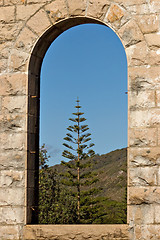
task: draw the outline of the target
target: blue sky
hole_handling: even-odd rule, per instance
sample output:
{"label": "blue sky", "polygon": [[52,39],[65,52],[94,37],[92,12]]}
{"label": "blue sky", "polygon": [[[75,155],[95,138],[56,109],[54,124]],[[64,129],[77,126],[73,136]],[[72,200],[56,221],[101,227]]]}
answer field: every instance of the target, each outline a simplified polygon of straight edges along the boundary
{"label": "blue sky", "polygon": [[57,38],[51,45],[46,54],[42,65],[41,74],[41,89],[40,122],[40,145],[45,143],[51,157],[50,161],[50,165],[58,164],[63,159],[61,155],[64,148],[63,146],[64,138],[67,132],[66,128],[72,123],[68,120],[75,110],[76,99],[79,97],[83,112],[90,129],[89,131],[92,135],[92,141],[95,145],[94,149],[96,153],[103,154],[113,150],[122,148],[127,146],[127,95],[124,93],[127,92],[127,62],[124,48],[120,40],[114,32],[109,28],[105,26],[96,24],[86,24],[74,27],[66,31]]}

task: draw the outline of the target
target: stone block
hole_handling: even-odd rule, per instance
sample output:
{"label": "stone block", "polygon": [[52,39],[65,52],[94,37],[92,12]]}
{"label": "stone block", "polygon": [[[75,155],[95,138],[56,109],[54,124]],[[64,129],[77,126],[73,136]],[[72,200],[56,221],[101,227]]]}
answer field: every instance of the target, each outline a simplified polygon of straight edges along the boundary
{"label": "stone block", "polygon": [[123,5],[128,6],[132,5],[130,6],[135,5],[141,5],[147,2],[145,1],[147,0],[137,0],[139,1],[133,0],[114,0],[115,2],[120,4]]}
{"label": "stone block", "polygon": [[99,0],[95,2],[94,0],[89,0],[87,10],[87,16],[92,17],[99,19],[104,19],[104,17],[106,13],[109,8],[110,4],[110,2],[105,0]]}
{"label": "stone block", "polygon": [[85,16],[86,12],[86,6],[87,8],[86,4],[87,4],[86,2],[88,1],[84,0],[68,0],[68,4],[69,14],[71,16]]}
{"label": "stone block", "polygon": [[21,52],[18,50],[14,50],[11,55],[10,62],[9,66],[10,72],[22,72],[20,73],[28,71],[28,67],[27,69],[28,66],[27,66],[29,58],[29,54],[25,53],[26,52]]}
{"label": "stone block", "polygon": [[134,147],[143,147],[156,146],[157,144],[157,128],[147,128],[145,129],[142,128],[138,129],[133,129],[130,134],[129,142],[129,146]]}
{"label": "stone block", "polygon": [[1,144],[0,146],[0,150],[12,150],[12,149],[21,151],[23,150],[27,150],[25,149],[26,139],[26,133],[10,133],[4,132],[0,134],[0,140]]}
{"label": "stone block", "polygon": [[155,97],[155,91],[153,90],[145,90],[147,91],[142,91],[137,93],[134,91],[130,93],[129,104],[131,110],[145,109],[149,109],[154,107],[156,106]]}
{"label": "stone block", "polygon": [[46,13],[42,8],[41,10],[40,10],[32,17],[31,17],[27,23],[28,26],[35,32],[39,35],[42,35],[47,28],[49,28],[51,25]]}
{"label": "stone block", "polygon": [[159,89],[160,87],[160,66],[151,66],[153,67],[147,66],[138,66],[136,67],[130,67],[128,68],[129,80],[129,90],[134,91],[137,93],[139,93],[139,91],[144,91],[154,89]]}
{"label": "stone block", "polygon": [[159,127],[160,125],[160,109],[152,108],[154,109],[144,110],[140,110],[130,111],[130,115],[129,117],[130,123],[130,127],[132,128],[149,127],[153,128],[155,127]]}
{"label": "stone block", "polygon": [[12,207],[17,206],[24,206],[25,204],[25,187],[21,188],[15,187],[17,188],[0,188],[0,205],[1,207],[4,206],[12,205]]}
{"label": "stone block", "polygon": [[0,115],[0,133],[6,132],[10,133],[17,132],[25,132],[26,130],[26,116],[25,114],[21,114],[9,113],[11,114],[7,114],[4,116]]}
{"label": "stone block", "polygon": [[0,10],[0,22],[5,23],[10,23],[15,21],[15,13],[14,15],[15,11],[15,7],[14,6],[11,6],[7,7],[1,7]]}
{"label": "stone block", "polygon": [[124,15],[124,10],[119,6],[115,4],[114,5],[113,3],[109,9],[109,10],[107,14],[107,19],[110,23],[114,23],[116,21],[120,21],[121,19]]}
{"label": "stone block", "polygon": [[7,59],[1,59],[0,64],[0,72],[2,73],[6,73],[7,71],[7,63],[8,63]]}
{"label": "stone block", "polygon": [[14,41],[17,36],[19,33],[19,31],[22,27],[23,23],[21,22],[16,22],[18,23],[4,24],[0,24],[0,33],[1,31],[0,38],[0,43],[7,43],[7,41]]}
{"label": "stone block", "polygon": [[122,42],[124,45],[124,46],[128,47],[132,45],[136,44],[142,41],[143,39],[144,41],[144,37],[141,31],[138,26],[134,20],[130,20],[130,21],[126,23],[126,24],[122,26],[118,32],[118,33],[121,38]]}
{"label": "stone block", "polygon": [[153,224],[154,222],[154,212],[155,210],[153,205],[149,204],[143,204],[138,206],[134,205],[130,205],[129,208],[129,217],[130,221],[133,221],[135,225],[142,225]]}
{"label": "stone block", "polygon": [[10,52],[12,44],[11,42],[1,42],[0,45],[0,58],[3,59],[8,59]]}
{"label": "stone block", "polygon": [[25,185],[24,178],[25,174],[24,171],[12,170],[1,170],[0,173],[0,188],[5,187],[24,187]]}
{"label": "stone block", "polygon": [[155,205],[155,222],[156,224],[160,224],[160,205]]}
{"label": "stone block", "polygon": [[126,49],[127,58],[128,62],[128,66],[132,66],[143,65],[147,64],[147,55],[149,51],[149,49],[145,41],[141,41],[143,42],[138,43],[135,45],[133,45],[127,48]]}
{"label": "stone block", "polygon": [[24,222],[25,215],[24,212],[24,207],[17,207],[8,206],[4,207],[0,207],[0,225],[11,224],[15,225],[19,224],[23,224]]}
{"label": "stone block", "polygon": [[159,13],[160,11],[160,1],[158,0],[150,0],[149,7],[151,13]]}
{"label": "stone block", "polygon": [[153,166],[160,165],[160,151],[159,147],[155,147],[135,148],[130,147],[129,150],[129,167],[138,166]]}
{"label": "stone block", "polygon": [[24,151],[19,151],[14,149],[10,150],[1,149],[0,164],[0,169],[6,170],[10,169],[14,170],[18,169],[20,170],[24,170],[25,166],[25,162],[27,158],[26,152]]}
{"label": "stone block", "polygon": [[131,168],[130,166],[129,173],[129,185],[132,186],[153,186],[158,185],[158,167],[156,166],[147,166],[145,167],[141,167]]}
{"label": "stone block", "polygon": [[27,0],[27,4],[33,4],[31,5],[38,3],[43,3],[52,2],[49,0]]}
{"label": "stone block", "polygon": [[146,0],[144,4],[139,4],[138,0],[137,3],[138,4],[131,5],[127,5],[125,6],[128,13],[129,12],[132,16],[141,15],[149,15],[151,13],[150,10],[148,3],[146,3]]}
{"label": "stone block", "polygon": [[151,50],[148,52],[147,59],[147,63],[150,65],[160,65],[160,50]]}
{"label": "stone block", "polygon": [[21,5],[26,4],[27,0],[4,0],[4,5]]}
{"label": "stone block", "polygon": [[152,33],[150,34],[146,34],[144,35],[147,43],[150,48],[153,49],[157,49],[157,51],[160,47],[160,34],[156,33]]}
{"label": "stone block", "polygon": [[39,10],[42,5],[40,4],[33,4],[35,5],[31,4],[33,5],[17,5],[16,16],[16,20],[19,21],[25,21],[29,19],[32,15],[35,15],[33,14]]}
{"label": "stone block", "polygon": [[18,74],[5,75],[1,75],[0,78],[0,84],[1,88],[0,89],[0,95],[3,96],[10,95],[14,96],[19,95],[26,95],[27,81],[27,75],[22,73],[16,73]]}
{"label": "stone block", "polygon": [[36,40],[37,40],[37,35],[35,34],[30,30],[26,27],[20,32],[20,35],[19,35],[15,44],[15,46],[18,50],[23,51],[29,53],[30,53]]}
{"label": "stone block", "polygon": [[1,231],[0,232],[0,236],[1,240],[7,240],[5,239],[10,240],[16,240],[14,239],[18,240],[20,236],[19,234],[20,230],[20,227],[17,225],[12,225],[14,226],[10,225],[6,225],[6,226],[1,225],[0,227]]}
{"label": "stone block", "polygon": [[26,96],[4,96],[2,102],[2,112],[6,114],[13,113],[21,113],[26,114],[27,110],[27,102],[26,104],[27,99]]}
{"label": "stone block", "polygon": [[68,17],[68,11],[67,7],[66,2],[65,0],[57,0],[45,6],[45,9],[49,16],[53,24],[58,21],[60,20]]}
{"label": "stone block", "polygon": [[141,30],[144,34],[158,32],[159,30],[159,20],[158,15],[154,14],[155,15],[145,15],[135,16],[135,19]]}
{"label": "stone block", "polygon": [[143,187],[139,187],[133,186],[135,187],[129,187],[128,190],[128,203],[132,205],[150,204],[160,204],[160,197],[159,199],[160,191],[160,187],[158,186],[154,187],[148,186]]}

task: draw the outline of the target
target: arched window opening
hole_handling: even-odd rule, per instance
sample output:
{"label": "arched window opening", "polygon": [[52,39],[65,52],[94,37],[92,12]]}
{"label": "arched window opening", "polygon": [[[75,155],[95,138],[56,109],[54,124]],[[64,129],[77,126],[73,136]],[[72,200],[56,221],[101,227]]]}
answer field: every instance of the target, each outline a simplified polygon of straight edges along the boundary
{"label": "arched window opening", "polygon": [[[126,163],[127,145],[127,65],[125,52],[121,42],[116,34],[109,27],[99,24],[94,20],[77,18],[71,25],[66,19],[66,24],[59,23],[57,26],[45,33],[39,41],[34,49],[30,64],[29,79],[29,90],[28,141],[28,173],[27,204],[28,208],[27,223],[34,223],[65,224],[81,223],[83,224],[94,223],[102,224],[113,223],[126,223],[126,189],[127,179],[126,175],[127,169]],[[93,187],[82,186],[81,190],[80,215],[79,220],[77,217],[77,198],[75,198],[77,182],[72,181],[75,177],[75,171],[71,172],[69,177],[74,184],[68,187],[61,182],[69,180],[64,173],[68,173],[70,163],[61,155],[65,148],[64,144],[67,132],[66,128],[70,128],[70,123],[68,119],[73,117],[77,96],[80,100],[81,110],[86,120],[94,147],[95,155],[91,160],[92,166],[89,172],[93,174]],[[90,197],[85,195],[85,191],[90,191]],[[85,170],[80,173],[84,176],[88,174]],[[67,161],[62,167],[61,161]],[[40,111],[40,127],[39,124],[39,109]],[[89,182],[87,176],[84,181]],[[38,171],[40,181],[38,182]]]}

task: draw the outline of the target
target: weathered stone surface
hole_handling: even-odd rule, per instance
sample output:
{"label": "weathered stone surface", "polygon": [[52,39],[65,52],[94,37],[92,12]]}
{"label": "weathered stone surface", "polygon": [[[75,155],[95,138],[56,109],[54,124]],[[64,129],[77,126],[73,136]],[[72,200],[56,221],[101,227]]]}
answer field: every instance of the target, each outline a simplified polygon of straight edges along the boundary
{"label": "weathered stone surface", "polygon": [[130,104],[130,109],[133,110],[148,108],[152,108],[156,106],[155,97],[156,97],[155,95],[155,91],[153,90],[145,90],[147,91],[143,91],[136,93],[138,92],[131,92],[130,95],[130,100],[129,98]]}
{"label": "weathered stone surface", "polygon": [[92,225],[58,225],[60,226],[53,225],[47,226],[43,225],[39,226],[38,225],[26,226],[24,230],[24,239],[27,240],[31,240],[35,239],[35,237],[48,239],[53,240],[57,239],[58,240],[68,240],[73,239],[78,240],[83,239],[104,240],[110,239],[117,240],[128,240],[128,226],[123,224],[119,225],[108,225],[108,227],[105,226],[107,225],[94,225],[90,224]]}
{"label": "weathered stone surface", "polygon": [[124,16],[124,11],[118,6],[114,4],[112,4],[108,12],[107,16],[107,20],[112,23],[116,21],[120,21],[123,16]]}
{"label": "weathered stone surface", "polygon": [[142,205],[136,206],[134,205],[130,206],[129,217],[130,221],[134,221],[135,225],[144,225],[153,224],[154,222],[154,215],[155,209],[153,205],[143,204]]}
{"label": "weathered stone surface", "polygon": [[35,32],[39,35],[40,35],[51,25],[46,13],[42,8],[40,11],[36,13],[33,17],[31,17],[27,23],[28,26]]}
{"label": "weathered stone surface", "polygon": [[6,75],[1,75],[0,78],[0,87],[1,85],[0,91],[0,95],[2,96],[11,95],[15,96],[20,95],[26,95],[27,77],[27,75],[22,73],[16,73],[18,74]]}
{"label": "weathered stone surface", "polygon": [[146,15],[139,15],[141,16],[136,16],[135,19],[141,30],[144,34],[149,33],[158,32],[159,30],[159,26],[160,26],[159,22],[159,18],[158,15],[148,15],[150,16]]}
{"label": "weathered stone surface", "polygon": [[159,13],[160,11],[160,1],[158,0],[150,0],[149,7],[151,13]]}
{"label": "weathered stone surface", "polygon": [[160,34],[153,33],[151,34],[145,34],[145,38],[148,45],[151,49],[156,49],[160,48]]}
{"label": "weathered stone surface", "polygon": [[30,53],[36,40],[37,40],[37,35],[35,34],[30,30],[26,27],[20,32],[20,34],[15,44],[15,46],[18,50],[23,51],[29,53]]}
{"label": "weathered stone surface", "polygon": [[139,128],[141,129],[133,129],[130,134],[129,146],[134,147],[138,147],[136,146],[140,147],[155,146],[157,145],[157,137],[156,139],[157,132],[157,128],[151,128],[145,129]]}
{"label": "weathered stone surface", "polygon": [[20,207],[15,207],[7,206],[5,207],[0,207],[0,225],[9,224],[22,224],[24,221],[25,216],[24,215],[24,208]]}
{"label": "weathered stone surface", "polygon": [[156,166],[145,166],[147,167],[142,167],[130,168],[129,173],[129,185],[132,186],[157,186],[158,184],[158,167]]}
{"label": "weathered stone surface", "polygon": [[130,126],[131,128],[138,127],[136,128],[145,127],[159,127],[160,125],[160,109],[151,109],[149,110],[142,110],[130,111]]}
{"label": "weathered stone surface", "polygon": [[25,115],[26,111],[26,96],[5,96],[4,98],[3,96],[2,105],[2,109],[3,113],[24,113]]}
{"label": "weathered stone surface", "polygon": [[20,21],[25,21],[29,19],[42,5],[40,4],[36,4],[32,5],[19,5],[17,6],[16,15],[16,20],[18,21],[22,20]]}
{"label": "weathered stone surface", "polygon": [[0,188],[5,187],[23,187],[25,185],[24,178],[25,176],[24,171],[10,170],[2,170],[4,171],[0,171]]}
{"label": "weathered stone surface", "polygon": [[[0,148],[0,150],[11,150],[13,149],[21,151],[25,149],[26,133],[11,133],[3,132],[5,133],[1,133],[0,138],[1,143]],[[25,123],[25,120],[24,121]]]}
{"label": "weathered stone surface", "polygon": [[45,9],[49,16],[52,22],[53,23],[54,23],[60,20],[68,17],[68,11],[67,7],[66,2],[65,0],[56,0],[58,1],[53,1],[52,3],[47,5],[46,7],[45,5]]}
{"label": "weathered stone surface", "polygon": [[0,204],[1,208],[3,206],[13,205],[11,206],[22,206],[26,203],[24,202],[25,200],[25,186],[21,187],[23,188],[15,187],[17,188],[0,188],[0,196],[1,196],[0,200]]}
{"label": "weathered stone surface", "polygon": [[27,156],[26,152],[25,151],[21,151],[13,149],[12,150],[8,149],[10,150],[1,149],[0,164],[0,169],[5,170],[9,171],[7,170],[9,169],[14,170],[18,169],[16,170],[24,170],[25,168],[25,163]]}
{"label": "weathered stone surface", "polygon": [[11,42],[2,42],[4,43],[0,43],[0,58],[3,59],[8,59],[9,57],[10,52],[12,44]]}
{"label": "weathered stone surface", "polygon": [[16,226],[9,225],[3,226],[4,225],[0,226],[1,231],[0,232],[0,236],[1,240],[7,240],[5,239],[9,240],[11,239],[14,240],[18,240],[19,238],[19,233],[21,229],[18,225]]}
{"label": "weathered stone surface", "polygon": [[135,148],[130,147],[129,150],[129,160],[130,158],[129,166],[151,166],[160,165],[160,154],[159,147],[137,148],[133,147]]}
{"label": "weathered stone surface", "polygon": [[128,59],[127,58],[128,62],[128,66],[135,66],[144,65],[148,63],[147,55],[149,51],[148,47],[145,41],[141,41],[143,42],[140,42],[127,48],[126,47],[126,52]]}
{"label": "weathered stone surface", "polygon": [[6,73],[7,71],[8,62],[7,59],[1,59],[0,64],[0,72],[2,73]]}
{"label": "weathered stone surface", "polygon": [[[126,6],[127,11],[130,12],[130,13],[132,16],[137,15],[142,15],[149,14],[147,15],[151,14],[151,13],[148,3],[146,3],[146,0],[144,4],[130,5]],[[137,3],[139,3],[138,0]]]}
{"label": "weathered stone surface", "polygon": [[129,76],[129,89],[130,91],[134,91],[138,94],[141,91],[149,90],[154,89],[159,89],[160,87],[160,66],[139,66],[135,67],[130,67],[128,68]]}
{"label": "weathered stone surface", "polygon": [[68,0],[69,15],[72,16],[84,16],[86,12],[86,0]]}
{"label": "weathered stone surface", "polygon": [[51,2],[51,0],[27,0],[27,4],[31,4],[40,3],[44,3]]}
{"label": "weathered stone surface", "polygon": [[26,4],[27,0],[4,0],[4,5],[21,5]]}
{"label": "weathered stone surface", "polygon": [[153,187],[147,187],[149,186],[142,187],[138,187],[134,186],[136,187],[129,187],[128,192],[128,197],[129,204],[133,205],[148,204],[160,204],[160,197],[159,199],[160,192],[160,188],[159,186]]}
{"label": "weathered stone surface", "polygon": [[0,22],[6,23],[10,23],[15,21],[15,13],[14,15],[15,11],[15,7],[14,6],[11,6],[7,7],[1,7],[0,10]]}
{"label": "weathered stone surface", "polygon": [[157,50],[150,50],[148,53],[147,57],[147,61],[149,65],[160,65],[160,50],[159,49]]}
{"label": "weathered stone surface", "polygon": [[128,47],[142,41],[144,39],[143,35],[135,21],[131,20],[130,21],[123,26],[122,26],[118,32],[118,33],[120,36],[124,45],[127,47]]}
{"label": "weathered stone surface", "polygon": [[110,4],[110,2],[105,0],[98,0],[95,4],[95,1],[93,0],[89,0],[87,10],[87,16],[96,18],[101,19],[103,19],[106,13],[109,8]]}
{"label": "weathered stone surface", "polygon": [[114,0],[115,2],[126,6],[135,5],[141,5],[147,2],[145,1],[147,0],[137,0],[139,1],[133,0]]}
{"label": "weathered stone surface", "polygon": [[18,51],[19,50],[14,50],[11,55],[9,68],[10,72],[26,72],[27,68],[27,63],[29,62],[27,62],[29,58],[29,55],[27,53]]}
{"label": "weathered stone surface", "polygon": [[6,24],[2,24],[1,22],[0,27],[0,33],[1,31],[0,38],[0,43],[6,43],[8,41],[14,41],[18,34],[23,24],[22,22],[17,22],[19,23]]}

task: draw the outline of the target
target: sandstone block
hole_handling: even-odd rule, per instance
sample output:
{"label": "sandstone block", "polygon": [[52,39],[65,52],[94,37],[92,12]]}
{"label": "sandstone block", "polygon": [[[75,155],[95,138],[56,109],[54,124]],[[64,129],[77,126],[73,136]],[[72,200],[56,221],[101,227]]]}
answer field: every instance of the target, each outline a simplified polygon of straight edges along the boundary
{"label": "sandstone block", "polygon": [[129,78],[129,90],[134,91],[138,94],[141,91],[149,90],[154,89],[159,89],[160,87],[160,66],[151,66],[153,67],[147,66],[139,66],[135,67],[130,67],[128,68]]}
{"label": "sandstone block", "polygon": [[17,39],[16,44],[15,42],[15,47],[19,50],[29,53],[30,53],[36,40],[37,40],[37,35],[35,34],[30,30],[26,27],[21,31],[21,32]]}
{"label": "sandstone block", "polygon": [[25,72],[29,69],[27,69],[27,65],[29,57],[29,54],[23,52],[17,51],[19,50],[15,50],[12,52],[9,68],[11,72]]}
{"label": "sandstone block", "polygon": [[127,5],[125,6],[128,13],[129,12],[132,16],[141,15],[146,15],[144,14],[148,15],[147,14],[149,15],[151,13],[150,10],[148,3],[146,3],[146,0],[144,4],[139,4],[139,2],[137,1],[138,4],[132,5]]}
{"label": "sandstone block", "polygon": [[160,65],[160,50],[150,50],[148,53],[147,57],[147,61],[149,65]]}
{"label": "sandstone block", "polygon": [[139,26],[141,30],[144,34],[156,32],[160,31],[159,30],[159,22],[158,15],[141,15],[139,16],[135,16],[135,19]]}
{"label": "sandstone block", "polygon": [[143,226],[142,231],[143,229],[143,233],[144,239],[145,239],[160,240],[159,231],[160,233],[160,225],[154,224],[155,225],[151,225]]}
{"label": "sandstone block", "polygon": [[160,91],[158,89],[156,92],[156,102],[158,107],[160,107]]}
{"label": "sandstone block", "polygon": [[6,73],[7,71],[7,63],[8,63],[7,59],[1,59],[0,64],[0,72],[2,73]]}
{"label": "sandstone block", "polygon": [[72,16],[84,16],[86,11],[86,0],[68,0],[69,15]]}
{"label": "sandstone block", "polygon": [[154,107],[156,106],[155,99],[155,91],[153,90],[150,91],[148,90],[144,91],[142,91],[137,93],[134,91],[130,93],[129,103],[130,105],[130,109],[135,110],[147,108],[149,109]]}
{"label": "sandstone block", "polygon": [[120,21],[121,19],[124,15],[124,11],[118,6],[114,4],[112,4],[107,14],[107,20],[112,23],[118,20]]}
{"label": "sandstone block", "polygon": [[158,184],[158,178],[157,180],[158,174],[158,170],[157,166],[150,166],[148,167],[142,167],[130,168],[129,171],[129,185],[132,186],[154,186]]}
{"label": "sandstone block", "polygon": [[3,96],[2,105],[2,109],[3,113],[22,113],[26,114],[27,110],[27,105],[26,107],[27,103],[26,105],[27,100],[26,96],[5,96],[4,98]]}
{"label": "sandstone block", "polygon": [[0,226],[1,230],[0,232],[0,236],[1,240],[7,240],[5,239],[9,240],[12,240],[19,239],[19,233],[20,229],[18,225],[11,226],[13,225],[3,226],[4,225]]}
{"label": "sandstone block", "polygon": [[0,10],[0,22],[5,23],[10,23],[15,21],[15,17],[14,12],[15,12],[15,8],[14,6],[11,6],[7,7],[1,7]]}
{"label": "sandstone block", "polygon": [[135,21],[131,20],[128,22],[123,26],[122,26],[118,32],[118,33],[122,40],[122,43],[127,47],[128,47],[142,41],[144,39],[143,35]]}
{"label": "sandstone block", "polygon": [[155,208],[155,223],[156,223],[160,224],[160,205],[156,205]]}
{"label": "sandstone block", "polygon": [[3,0],[0,0],[0,6],[4,5],[3,4]]}
{"label": "sandstone block", "polygon": [[129,150],[129,166],[151,166],[160,165],[160,152],[159,147],[153,147],[137,148],[133,147],[135,148],[130,147]]}
{"label": "sandstone block", "polygon": [[23,187],[25,186],[24,179],[24,175],[25,177],[24,171],[10,170],[2,170],[4,171],[0,171],[1,175],[0,176],[0,188],[5,187]]}
{"label": "sandstone block", "polygon": [[13,150],[11,149],[20,150],[18,151],[27,150],[25,149],[26,137],[26,133],[11,133],[3,132],[2,134],[1,132],[0,139],[1,143],[0,148],[0,150]]}
{"label": "sandstone block", "polygon": [[0,58],[3,59],[8,59],[9,57],[9,55],[12,43],[10,42],[3,42],[1,43],[0,44]]}
{"label": "sandstone block", "polygon": [[66,2],[65,0],[57,0],[55,1],[54,1],[50,4],[46,5],[48,6],[45,6],[46,11],[48,14],[52,22],[53,23],[54,23],[60,20],[68,17],[68,12]]}
{"label": "sandstone block", "polygon": [[6,207],[0,207],[0,223],[1,225],[8,224],[20,224],[24,223],[24,217],[25,219],[24,212],[24,208],[22,207],[14,207],[8,206]]}
{"label": "sandstone block", "polygon": [[160,34],[154,33],[150,33],[152,34],[145,34],[145,38],[148,45],[151,49],[156,49],[160,48]]}
{"label": "sandstone block", "polygon": [[158,0],[151,0],[149,6],[150,12],[153,13],[159,13],[160,11],[160,1]]}
{"label": "sandstone block", "polygon": [[146,127],[159,127],[160,125],[160,109],[152,109],[148,110],[142,110],[130,111],[130,117],[129,115],[130,123],[130,127],[132,128],[137,127],[135,128]]}
{"label": "sandstone block", "polygon": [[148,204],[160,204],[160,197],[159,199],[160,191],[160,187],[152,187],[148,186],[142,187],[138,187],[134,186],[136,187],[129,187],[128,192],[128,200],[129,204],[133,205]]}
{"label": "sandstone block", "polygon": [[42,8],[40,11],[36,13],[33,17],[31,17],[27,23],[28,26],[39,35],[42,35],[45,30],[51,26],[49,25],[51,25],[49,20],[47,16],[45,11]]}
{"label": "sandstone block", "polygon": [[25,21],[29,19],[42,5],[40,4],[36,4],[32,5],[17,5],[16,18],[17,21]]}
{"label": "sandstone block", "polygon": [[24,206],[25,204],[25,190],[24,186],[23,188],[19,188],[15,187],[17,188],[0,188],[0,206],[5,206],[12,205],[12,207],[17,206]]}
{"label": "sandstone block", "polygon": [[126,52],[128,59],[128,66],[134,66],[147,64],[147,55],[149,51],[149,50],[145,41],[141,41],[143,42],[138,43],[127,48],[126,47]]}
{"label": "sandstone block", "polygon": [[9,113],[11,114],[7,114],[4,116],[1,115],[0,118],[0,133],[7,132],[13,133],[14,132],[25,132],[26,130],[26,116],[25,114],[21,114]]}
{"label": "sandstone block", "polygon": [[26,4],[26,1],[28,0],[4,0],[4,5],[19,5]]}
{"label": "sandstone block", "polygon": [[12,95],[24,95],[26,94],[27,76],[28,75],[21,73],[23,74],[19,73],[18,74],[14,74],[7,76],[9,75],[1,75],[0,78],[0,86],[1,86],[0,90],[0,94],[1,96]]}
{"label": "sandstone block", "polygon": [[31,4],[40,3],[46,3],[51,1],[49,0],[27,0],[27,4]]}
{"label": "sandstone block", "polygon": [[14,41],[18,34],[19,34],[19,30],[20,30],[23,24],[22,22],[17,22],[19,23],[5,24],[0,24],[0,33],[1,31],[0,38],[0,43],[6,43],[8,41]]}
{"label": "sandstone block", "polygon": [[130,221],[133,221],[135,225],[142,225],[153,224],[154,222],[154,212],[155,210],[153,205],[147,204],[143,204],[138,206],[134,205],[130,205],[129,208],[129,217]]}
{"label": "sandstone block", "polygon": [[157,144],[157,128],[151,128],[145,129],[142,128],[138,129],[133,129],[130,134],[129,142],[129,146],[134,147],[139,147],[156,146]]}
{"label": "sandstone block", "polygon": [[0,169],[5,170],[11,169],[12,170],[23,170],[25,167],[25,162],[27,158],[27,153],[24,149],[24,151],[19,151],[14,149],[10,150],[1,149],[0,164]]}
{"label": "sandstone block", "polygon": [[94,17],[94,18],[103,19],[106,13],[109,8],[110,4],[110,2],[105,0],[99,0],[95,2],[94,0],[89,0],[87,10],[87,16]]}

